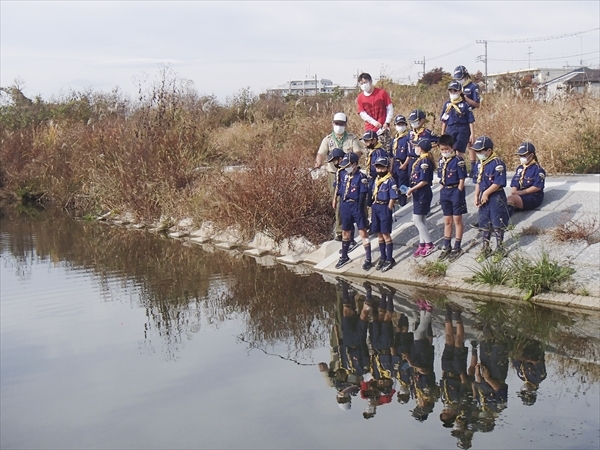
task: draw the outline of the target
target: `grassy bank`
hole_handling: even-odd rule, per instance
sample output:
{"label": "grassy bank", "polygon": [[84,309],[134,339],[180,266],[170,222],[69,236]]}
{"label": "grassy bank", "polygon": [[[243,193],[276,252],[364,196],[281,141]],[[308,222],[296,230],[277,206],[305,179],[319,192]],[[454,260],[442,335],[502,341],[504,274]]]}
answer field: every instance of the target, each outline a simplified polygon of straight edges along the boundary
{"label": "grassy bank", "polygon": [[[223,228],[234,226],[242,236],[250,236],[257,231],[269,232],[275,240],[304,235],[315,244],[329,237],[332,220],[325,178],[314,178],[310,172],[320,140],[329,132],[333,113],[344,110],[349,116],[349,130],[361,135],[362,124],[355,112],[354,97],[324,96],[285,99],[263,95],[255,96],[247,88],[220,104],[213,96],[202,96],[167,70],[163,70],[155,82],[140,88],[138,98],[131,100],[117,90],[110,93],[73,92],[53,100],[27,99],[17,86],[3,88],[3,103],[0,107],[0,186],[5,195],[56,205],[81,216],[111,211],[132,213],[138,221],[149,223],[165,217],[179,218],[192,217],[197,224],[208,219]],[[476,111],[476,134],[489,134],[512,169],[517,163],[514,152],[521,140],[531,140],[539,150],[539,158],[549,173],[600,173],[600,108],[597,99],[581,96],[544,104],[505,93],[485,95],[481,108]],[[447,93],[445,84],[429,86],[403,86],[387,82],[384,87],[391,93],[396,113],[407,114],[414,108],[423,108],[430,116],[430,127],[439,132],[441,127],[437,119]],[[246,170],[232,172],[223,170],[227,165],[245,165]]]}

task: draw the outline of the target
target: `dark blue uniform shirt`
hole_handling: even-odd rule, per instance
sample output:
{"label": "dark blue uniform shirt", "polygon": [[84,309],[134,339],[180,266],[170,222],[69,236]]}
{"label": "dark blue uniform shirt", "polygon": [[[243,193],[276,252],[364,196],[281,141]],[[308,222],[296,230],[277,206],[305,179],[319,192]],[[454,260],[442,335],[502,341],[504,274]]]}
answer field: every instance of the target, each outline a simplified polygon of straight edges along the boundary
{"label": "dark blue uniform shirt", "polygon": [[512,179],[510,186],[522,190],[532,186],[537,187],[543,190],[545,185],[545,180],[546,174],[544,169],[537,163],[534,163],[525,167],[522,165],[518,166],[515,174]]}
{"label": "dark blue uniform shirt", "polygon": [[361,194],[368,194],[368,182],[366,177],[358,167],[354,174],[350,174],[344,170],[340,175],[340,181],[336,194],[340,196],[342,201],[354,201],[358,202]]}
{"label": "dark blue uniform shirt", "polygon": [[506,174],[506,165],[499,157],[491,155],[493,156],[484,161],[479,161],[477,167],[477,173],[479,174],[480,167],[483,165],[483,173],[481,177],[478,176],[478,181],[480,192],[483,192],[493,184],[496,184],[505,187],[507,183]]}
{"label": "dark blue uniform shirt", "polygon": [[439,159],[438,166],[438,178],[440,179],[440,183],[444,186],[458,185],[461,179],[466,179],[467,175],[466,165],[464,159],[456,154],[451,157],[447,158],[443,157]]}
{"label": "dark blue uniform shirt", "polygon": [[456,127],[469,129],[469,123],[473,123],[475,120],[471,107],[466,102],[462,101],[456,105],[460,111],[459,113],[453,106],[446,112],[448,106],[451,102],[446,100],[441,112],[440,121],[446,123],[447,127],[450,128]]}

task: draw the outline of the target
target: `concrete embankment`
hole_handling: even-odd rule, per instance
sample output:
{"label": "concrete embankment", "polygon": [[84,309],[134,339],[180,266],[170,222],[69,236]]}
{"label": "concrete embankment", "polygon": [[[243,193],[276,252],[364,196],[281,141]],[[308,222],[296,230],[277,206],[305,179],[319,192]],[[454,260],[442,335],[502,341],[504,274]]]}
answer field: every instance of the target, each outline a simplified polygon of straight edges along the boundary
{"label": "concrete embankment", "polygon": [[[445,277],[431,278],[420,274],[419,267],[438,259],[439,250],[425,258],[414,258],[412,254],[418,242],[418,233],[411,221],[412,207],[411,202],[395,212],[393,232],[395,267],[385,273],[372,269],[365,271],[361,268],[364,256],[362,245],[350,253],[351,262],[340,269],[334,268],[339,256],[340,242],[328,241],[317,248],[302,240],[277,246],[265,236],[258,235],[252,242],[242,243],[234,233],[216,232],[207,225],[196,231],[176,231],[169,234],[175,238],[185,238],[196,243],[211,243],[223,249],[237,248],[252,256],[259,258],[274,254],[282,255],[275,258],[280,264],[297,265],[297,269],[318,271],[331,280],[338,276],[354,280],[356,285],[365,280],[391,285],[409,285],[469,296],[502,298],[521,301],[526,293],[514,288],[467,283],[465,279],[471,277],[480,265],[475,259],[480,249],[481,237],[479,230],[469,227],[469,223],[477,222],[477,210],[473,203],[475,185],[468,181],[466,187],[469,212],[464,216],[465,230],[463,241],[464,254],[448,266]],[[575,270],[570,283],[559,287],[560,291],[535,295],[530,301],[542,305],[592,311],[600,311],[600,213],[600,175],[570,175],[566,176],[548,176],[546,183],[544,204],[537,210],[516,213],[511,217],[512,227],[506,234],[505,242],[511,255],[520,254],[538,261],[545,251],[550,259]],[[443,239],[443,216],[439,203],[439,186],[434,179],[435,186],[431,212],[426,221],[435,243],[438,247]],[[552,230],[565,223],[587,230],[591,233],[587,240],[560,242],[553,235]],[[373,260],[379,257],[376,236],[372,236]]]}

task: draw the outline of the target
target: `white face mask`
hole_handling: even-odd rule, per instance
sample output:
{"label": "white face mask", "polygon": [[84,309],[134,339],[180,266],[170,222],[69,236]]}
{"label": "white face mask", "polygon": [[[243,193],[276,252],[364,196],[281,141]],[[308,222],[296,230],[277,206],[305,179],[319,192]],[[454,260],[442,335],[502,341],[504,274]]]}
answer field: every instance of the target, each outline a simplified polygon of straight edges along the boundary
{"label": "white face mask", "polygon": [[415,147],[414,151],[417,156],[420,156],[422,152],[421,148],[419,147]]}
{"label": "white face mask", "polygon": [[528,160],[528,157],[524,156],[526,157],[520,157],[519,160],[520,158],[520,163],[524,165],[527,164]]}
{"label": "white face mask", "polygon": [[403,133],[407,128],[407,126],[405,125],[397,125],[395,128],[398,133]]}
{"label": "white face mask", "polygon": [[340,135],[342,135],[343,134],[345,130],[345,126],[335,125],[334,124],[333,129],[334,133]]}
{"label": "white face mask", "polygon": [[354,171],[354,167],[351,165],[344,168],[344,169],[347,173],[352,174]]}
{"label": "white face mask", "polygon": [[370,91],[371,87],[371,83],[367,82],[360,84],[361,91],[366,92]]}
{"label": "white face mask", "polygon": [[414,129],[417,129],[419,127],[420,123],[420,121],[416,121],[414,122],[410,122],[410,126]]}
{"label": "white face mask", "polygon": [[477,158],[481,161],[485,161],[483,160],[487,159],[487,156],[485,154],[481,153],[477,153]]}
{"label": "white face mask", "polygon": [[443,152],[441,153],[444,158],[448,158],[452,156],[452,152]]}
{"label": "white face mask", "polygon": [[449,95],[450,99],[454,101],[455,100],[459,98],[460,97],[460,93],[450,93]]}

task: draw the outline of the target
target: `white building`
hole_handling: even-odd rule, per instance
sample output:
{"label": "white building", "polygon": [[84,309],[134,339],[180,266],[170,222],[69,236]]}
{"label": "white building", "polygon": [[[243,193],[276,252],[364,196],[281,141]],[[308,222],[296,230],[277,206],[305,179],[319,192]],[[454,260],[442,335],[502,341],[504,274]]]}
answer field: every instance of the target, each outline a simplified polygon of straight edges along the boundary
{"label": "white building", "polygon": [[295,80],[291,80],[284,84],[274,88],[267,89],[267,94],[275,94],[284,96],[288,95],[309,96],[320,94],[333,94],[336,88],[342,92],[345,95],[356,90],[355,86],[352,87],[336,85],[329,79],[319,79],[315,79]]}
{"label": "white building", "polygon": [[531,83],[535,85],[539,85],[559,77],[567,73],[571,72],[574,68],[534,68],[532,69],[527,69],[491,74],[487,75],[487,85],[488,91],[494,91],[500,79],[509,79],[517,81],[525,77],[530,76],[532,77]]}
{"label": "white building", "polygon": [[541,100],[550,100],[561,95],[576,93],[580,94],[587,93],[595,97],[600,97],[600,70],[581,67],[539,85],[535,90],[535,98]]}

